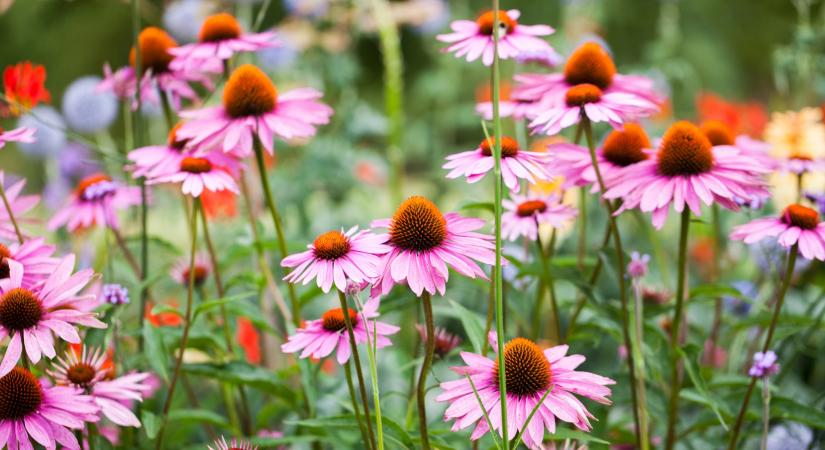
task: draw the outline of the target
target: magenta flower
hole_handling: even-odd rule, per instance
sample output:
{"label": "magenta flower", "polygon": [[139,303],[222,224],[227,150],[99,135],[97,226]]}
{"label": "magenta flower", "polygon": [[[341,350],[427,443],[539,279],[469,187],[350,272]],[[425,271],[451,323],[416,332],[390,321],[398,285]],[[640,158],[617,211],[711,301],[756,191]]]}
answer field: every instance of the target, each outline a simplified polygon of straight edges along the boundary
{"label": "magenta flower", "polygon": [[191,119],[178,130],[178,138],[189,139],[192,147],[212,149],[213,145],[242,158],[252,153],[253,140],[257,138],[268,152],[272,155],[275,136],[287,139],[309,137],[315,134],[317,125],[326,124],[333,112],[331,108],[318,101],[322,94],[314,89],[298,89],[279,94],[270,79],[257,67],[247,64],[239,67],[231,75],[224,88],[222,105],[181,113],[182,118]]}
{"label": "magenta flower", "polygon": [[182,153],[188,141],[177,138],[177,131],[183,123],[179,123],[169,132],[167,144],[163,145],[159,145],[143,147],[130,151],[127,156],[132,163],[129,168],[132,172],[134,178],[146,177],[149,178],[176,172],[179,168]]}
{"label": "magenta flower", "polygon": [[55,230],[65,225],[69,231],[89,228],[96,225],[119,229],[117,211],[141,203],[140,188],[132,186],[125,186],[118,182],[112,180],[109,176],[102,173],[98,173],[87,177],[80,181],[75,191],[69,199],[69,204],[55,214],[48,223],[49,230]]}
{"label": "magenta flower", "polygon": [[147,179],[147,184],[180,183],[182,193],[197,198],[206,190],[212,192],[229,191],[238,195],[240,191],[231,174],[237,171],[239,164],[232,155],[227,155],[220,151],[212,151],[212,152],[196,155],[188,152],[179,155],[177,167],[171,172],[167,173],[156,172],[152,177]]}
{"label": "magenta flower", "polygon": [[825,223],[820,222],[819,215],[816,210],[797,204],[787,206],[779,217],[769,217],[758,219],[746,224],[735,227],[730,236],[732,240],[741,240],[748,244],[754,243],[769,237],[776,237],[779,244],[783,247],[788,248],[798,244],[800,254],[807,259],[817,259],[821,261],[825,260]]}
{"label": "magenta flower", "polygon": [[301,282],[305,285],[315,278],[317,284],[326,294],[334,284],[339,291],[346,292],[349,283],[359,283],[371,281],[380,275],[381,256],[389,252],[392,248],[385,244],[390,236],[386,234],[374,234],[366,230],[358,231],[357,226],[345,231],[332,231],[319,235],[312,244],[306,245],[309,250],[288,256],[282,260],[281,266],[294,268],[284,279],[292,284]]}
{"label": "magenta flower", "polygon": [[8,131],[3,130],[0,126],[0,150],[4,147],[6,143],[13,142],[17,142],[30,143],[35,142],[34,136],[36,132],[36,129],[27,127],[23,127]]}
{"label": "magenta flower", "polygon": [[769,350],[766,352],[755,352],[753,359],[753,363],[749,371],[749,376],[757,378],[764,378],[776,374],[779,370],[779,365],[777,362],[777,356],[774,351]]}
{"label": "magenta flower", "polygon": [[537,239],[540,226],[546,224],[554,228],[559,228],[577,215],[576,209],[560,203],[558,196],[554,194],[547,195],[530,193],[527,196],[511,193],[510,199],[504,199],[502,204],[506,211],[502,214],[502,237],[511,241],[515,241],[522,236],[532,241]]}
{"label": "magenta flower", "polygon": [[636,279],[644,277],[648,272],[648,266],[650,259],[650,255],[646,254],[641,254],[635,250],[631,255],[631,259],[627,266],[626,270],[628,275],[633,278]]}
{"label": "magenta flower", "polygon": [[[37,195],[20,195],[26,183],[26,179],[21,179],[9,186],[5,185],[5,176],[4,172],[0,171],[0,182],[4,186],[7,199],[15,218],[19,225],[26,222],[33,222],[34,219],[25,218],[24,215],[35,208],[41,198]],[[4,207],[0,207],[0,237],[10,240],[17,240],[18,238],[14,227],[9,217],[8,210]]]}
{"label": "magenta flower", "polygon": [[676,123],[669,128],[662,139],[659,149],[653,157],[627,167],[604,195],[609,199],[623,198],[623,204],[619,211],[638,207],[644,212],[652,212],[654,228],[661,229],[671,207],[681,213],[686,206],[697,216],[701,216],[701,204],[710,205],[715,203],[731,210],[739,210],[738,199],[767,195],[762,175],[770,171],[754,160],[743,155],[738,148],[730,146],[713,146],[704,134],[693,124],[684,121]]}
{"label": "magenta flower", "polygon": [[12,244],[8,246],[0,244],[0,279],[5,279],[10,277],[10,270],[9,261],[14,261],[22,266],[23,272],[22,287],[28,288],[46,279],[54,270],[61,260],[52,257],[55,250],[54,246],[45,244],[44,238],[36,238],[25,241],[23,244]]}
{"label": "magenta flower", "polygon": [[145,381],[149,377],[148,373],[133,372],[119,377],[114,377],[114,367],[111,361],[107,359],[107,354],[100,349],[89,352],[85,346],[79,356],[72,348],[63,357],[59,358],[55,364],[55,369],[49,372],[53,377],[58,385],[70,386],[87,391],[100,409],[100,413],[112,422],[119,426],[140,427],[140,421],[131,410],[132,401],[142,401],[144,396],[152,389]]}
{"label": "magenta flower", "polygon": [[435,204],[423,197],[413,196],[402,203],[392,218],[373,221],[372,226],[389,229],[391,251],[383,257],[380,274],[373,287],[372,295],[388,293],[396,283],[406,283],[418,297],[425,290],[431,294],[438,292],[444,294],[449,274],[448,266],[470,278],[480,277],[486,279],[485,273],[474,261],[492,265],[495,261],[493,237],[474,231],[484,226],[484,220],[463,217],[455,213],[442,214]]}
{"label": "magenta flower", "polygon": [[[616,384],[614,380],[591,373],[575,370],[586,358],[581,355],[567,355],[568,345],[555,346],[542,351],[534,342],[524,338],[515,338],[504,345],[508,414],[508,439],[512,440],[522,430],[526,429],[523,435],[524,444],[531,449],[541,449],[545,430],[555,434],[556,419],[573,424],[581,430],[588,431],[592,428],[589,419],[594,418],[573,393],[609,406],[611,390],[605,386]],[[462,378],[440,384],[442,391],[435,401],[449,403],[444,420],[455,420],[451,431],[457,431],[476,425],[470,438],[475,441],[490,431],[482,410],[486,411],[494,429],[500,433],[502,423],[498,377],[499,366],[496,358],[491,359],[474,353],[461,352],[461,357],[467,365],[452,368]],[[546,394],[529,425],[525,420]],[[494,332],[489,339],[494,351],[498,351]],[[481,400],[480,404],[474,392],[473,386]]]}
{"label": "magenta flower", "polygon": [[[454,21],[451,25],[452,33],[437,36],[437,40],[450,44],[444,51],[455,53],[455,57],[464,58],[470,63],[481,57],[483,64],[487,66],[492,65],[494,58],[494,42],[493,31],[495,24],[495,16],[493,11],[487,11],[479,16],[475,21],[465,20]],[[545,25],[535,25],[531,26],[519,24],[520,11],[514,9],[507,11],[498,11],[499,28],[499,43],[498,50],[499,58],[504,59],[514,58],[526,53],[530,54],[555,52],[549,44],[537,36],[548,36],[554,32],[553,28]]]}
{"label": "magenta flower", "polygon": [[[302,350],[300,358],[310,357],[321,359],[336,351],[336,358],[339,364],[344,364],[349,360],[351,352],[348,333],[346,329],[345,319],[341,308],[334,308],[325,312],[321,319],[306,322],[305,326],[296,330],[294,334],[288,337],[288,342],[281,346],[281,350],[285,353],[294,353]],[[374,320],[378,315],[379,297],[373,297],[364,306],[362,314],[349,307],[348,312],[355,337],[356,344],[367,342],[368,334],[375,330],[376,335],[368,339],[378,348],[388,347],[392,343],[387,336],[397,333],[401,328]]]}
{"label": "magenta flower", "polygon": [[3,400],[0,404],[0,448],[17,449],[33,449],[32,440],[48,449],[56,449],[57,443],[71,450],[80,450],[80,445],[71,430],[82,430],[87,422],[98,422],[97,414],[99,409],[90,396],[84,395],[79,389],[63,386],[43,387],[38,379],[28,370],[19,367],[15,367],[0,378],[0,396]]}
{"label": "magenta flower", "polygon": [[[607,137],[602,146],[596,149],[596,157],[600,172],[606,185],[610,186],[626,167],[648,159],[652,146],[646,133],[639,125],[632,123],[626,123],[621,130],[613,130]],[[552,169],[553,174],[563,176],[563,186],[567,188],[573,187],[591,185],[591,192],[596,193],[600,190],[589,150],[585,147],[569,143],[551,144],[548,148],[554,159]]]}
{"label": "magenta flower", "polygon": [[75,261],[74,254],[62,259],[45,281],[26,289],[22,284],[24,275],[22,265],[15,261],[8,261],[9,278],[0,280],[0,338],[10,337],[10,341],[0,366],[0,376],[7,374],[20,359],[25,338],[25,349],[31,363],[37,363],[43,354],[50,359],[55,357],[53,333],[65,341],[72,343],[81,343],[80,337],[74,325],[82,325],[95,328],[106,328],[106,324],[96,319],[97,313],[79,311],[71,307],[72,303],[81,300],[76,294],[90,281],[94,274],[94,270],[86,269],[72,274]]}
{"label": "magenta flower", "polygon": [[[517,192],[520,188],[519,179],[523,179],[532,185],[538,181],[549,181],[552,177],[546,170],[544,166],[550,162],[551,158],[548,153],[533,152],[520,150],[518,142],[511,137],[505,136],[501,140],[501,170],[504,183],[512,192]],[[445,176],[451,180],[462,176],[466,178],[469,183],[474,183],[480,180],[494,168],[495,160],[493,153],[495,145],[495,136],[486,139],[475,149],[450,155],[447,158],[448,162],[441,167],[452,170]]]}
{"label": "magenta flower", "polygon": [[242,52],[253,52],[268,48],[276,47],[278,43],[273,32],[251,33],[244,33],[240,24],[235,17],[227,13],[219,13],[207,17],[201,26],[198,42],[170,49],[169,52],[176,57],[170,64],[170,68],[174,70],[187,69],[191,71],[195,70],[206,61],[212,60],[225,61],[230,59],[234,54]]}

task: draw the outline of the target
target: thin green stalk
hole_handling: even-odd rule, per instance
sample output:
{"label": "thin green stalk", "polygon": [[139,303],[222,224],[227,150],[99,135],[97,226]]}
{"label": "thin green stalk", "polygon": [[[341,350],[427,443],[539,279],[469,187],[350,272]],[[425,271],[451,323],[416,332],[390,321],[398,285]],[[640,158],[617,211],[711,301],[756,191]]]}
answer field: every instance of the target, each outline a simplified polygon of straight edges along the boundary
{"label": "thin green stalk", "polygon": [[638,281],[633,280],[634,304],[634,344],[631,350],[634,354],[634,359],[636,363],[637,375],[637,390],[639,401],[640,437],[642,450],[648,450],[650,447],[648,419],[646,397],[646,386],[645,381],[646,377],[643,350],[643,345],[644,339],[643,334],[644,324],[643,301],[641,287]]}
{"label": "thin green stalk", "polygon": [[[281,258],[285,258],[288,254],[281,218],[277,210],[274,198],[268,181],[263,153],[263,147],[257,136],[254,139],[254,149],[265,199],[273,221],[278,242],[279,249],[281,253]],[[293,325],[299,328],[301,320],[301,304],[294,287],[291,283],[287,283],[292,309],[292,315]]]}
{"label": "thin green stalk", "polygon": [[[371,338],[369,327],[366,327],[367,331],[367,341],[368,359],[370,367],[370,375],[372,383],[373,401],[376,418],[376,429],[378,450],[384,450],[383,427],[383,420],[381,408],[379,386],[376,361],[377,353],[377,343],[376,339],[377,333],[377,324],[373,320],[373,328]],[[369,323],[366,316],[363,311],[363,306],[357,294],[354,297],[361,315],[361,319],[365,325]]]}
{"label": "thin green stalk", "polygon": [[584,260],[586,252],[587,238],[587,201],[586,203],[587,195],[587,191],[585,187],[581,187],[579,190],[578,221],[578,233],[577,256],[577,266],[580,271],[584,269]]}
{"label": "thin green stalk", "polygon": [[[573,312],[570,316],[568,327],[565,334],[565,338],[564,342],[568,342],[574,330],[578,318],[585,304],[587,297],[585,294],[580,292]],[[603,262],[602,258],[598,258],[587,284],[587,286],[595,286],[601,273]],[[604,236],[598,251],[600,252],[606,248],[612,234],[612,230],[609,221],[605,228]]]}
{"label": "thin green stalk", "polygon": [[[479,406],[480,410],[481,410],[489,430],[491,430],[490,434],[492,438],[497,449],[501,449],[500,441],[506,440],[497,435],[493,430],[495,429],[489,417],[489,415],[485,406],[481,399],[476,387],[469,374],[466,373],[464,374],[470,385]],[[474,441],[474,448],[477,448],[478,441]]]}
{"label": "thin green stalk", "polygon": [[345,375],[351,402],[351,403],[358,426],[360,432],[362,437],[362,441],[367,445],[369,438],[361,418],[361,415],[357,400],[350,367],[350,361],[344,362]]}
{"label": "thin green stalk", "polygon": [[159,96],[161,100],[161,103],[166,124],[168,130],[172,130],[175,124],[175,120],[174,115],[168,95],[163,89],[158,88]]}
{"label": "thin green stalk", "polygon": [[[607,189],[599,168],[596,155],[591,123],[587,115],[582,112],[580,125],[583,129],[589,150],[591,161],[606,208],[608,215],[608,220],[613,238],[616,255],[616,266],[620,295],[620,308],[622,330],[624,345],[628,350],[632,348],[629,327],[629,313],[626,283],[626,271],[625,258],[620,234],[616,219],[614,215],[615,210],[612,202],[604,198]],[[639,401],[636,390],[635,359],[633,355],[629,350],[627,358],[630,382],[631,400],[634,418],[636,447],[640,449],[641,445],[639,410]]]}
{"label": "thin green stalk", "polygon": [[[769,328],[768,333],[762,348],[763,353],[769,351],[782,306],[792,278],[799,249],[796,243],[790,250],[786,263],[786,271],[780,288]],[[735,424],[732,430],[728,450],[735,450],[736,448],[739,435],[754,388],[758,378],[753,376],[746,392]]]}
{"label": "thin green stalk", "polygon": [[421,296],[421,299],[424,312],[426,335],[426,346],[424,358],[422,364],[417,387],[417,401],[420,431],[422,443],[422,448],[426,450],[430,449],[426,412],[426,384],[427,378],[432,362],[435,349],[435,337],[434,324],[430,292],[424,291]]}
{"label": "thin green stalk", "polygon": [[376,448],[375,437],[372,428],[371,422],[369,419],[370,415],[369,404],[363,375],[356,341],[352,323],[349,313],[349,309],[345,295],[342,291],[338,290],[338,294],[340,302],[342,315],[344,319],[346,329],[349,336],[349,342],[351,350],[351,358],[355,367],[365,418],[365,423],[369,440],[370,448]]}
{"label": "thin green stalk", "polygon": [[[546,253],[542,242],[540,232],[537,232],[537,239],[536,241],[540,258],[542,262],[543,273],[546,286],[549,292],[553,317],[555,343],[559,344],[561,333],[561,325],[555,292],[554,279],[550,269],[550,264],[553,252],[553,247],[555,244],[555,230],[554,228],[549,250]],[[536,310],[534,312],[534,320],[540,320],[541,314],[541,303],[537,302]],[[536,221],[537,229],[539,225]],[[534,327],[539,329],[542,327]]]}
{"label": "thin green stalk", "polygon": [[760,444],[760,450],[767,450],[767,439],[769,431],[770,415],[770,400],[771,398],[769,377],[763,377],[763,388],[762,393],[763,401],[762,432]]}
{"label": "thin green stalk", "polygon": [[[495,309],[495,284],[491,283],[489,289],[487,311],[485,325],[484,336],[489,336],[492,327]],[[484,339],[482,345],[482,356],[487,356],[489,345],[488,339]],[[495,280],[495,267],[491,271],[491,278]]]}
{"label": "thin green stalk", "polygon": [[[162,441],[173,399],[176,385],[179,378],[184,355],[188,342],[192,319],[193,296],[195,288],[195,271],[190,269],[189,276],[187,294],[187,301],[184,319],[183,329],[179,351],[163,408],[161,418],[161,423],[155,443],[155,449],[158,450],[162,447]],[[190,228],[191,242],[189,267],[193,267],[195,263],[195,259],[197,236],[197,215],[201,205],[199,200],[195,200],[190,220]]]}
{"label": "thin green stalk", "polygon": [[402,196],[402,187],[404,167],[404,154],[402,147],[404,124],[403,96],[404,88],[403,72],[404,68],[399,35],[397,26],[386,0],[370,0],[374,17],[378,27],[384,73],[384,85],[385,107],[386,114],[389,119],[388,146],[388,157],[390,164],[390,191],[392,204],[400,203]]}
{"label": "thin green stalk", "polygon": [[666,450],[672,450],[676,441],[676,422],[678,410],[679,393],[682,381],[682,377],[680,368],[679,345],[684,302],[685,298],[687,247],[690,219],[690,209],[685,207],[681,215],[681,219],[677,276],[676,301],[673,321],[671,325],[671,345],[670,364],[671,374],[670,397],[668,409],[668,416]]}
{"label": "thin green stalk", "polygon": [[9,218],[13,226],[16,235],[20,244],[24,244],[24,237],[14,216],[14,214],[10,204],[7,198],[4,185],[4,179],[0,184],[0,197],[1,197]]}
{"label": "thin green stalk", "polygon": [[503,445],[504,450],[509,450],[508,431],[506,383],[506,368],[504,356],[504,320],[501,225],[502,205],[501,144],[502,128],[500,113],[500,62],[498,53],[500,24],[499,17],[499,0],[493,0],[494,31],[493,36],[494,45],[493,50],[494,56],[492,70],[492,80],[493,124],[495,140],[494,150],[495,162],[494,168],[495,198],[494,208],[495,222],[495,292],[497,344],[497,355],[499,367],[499,387],[502,424],[501,428]]}

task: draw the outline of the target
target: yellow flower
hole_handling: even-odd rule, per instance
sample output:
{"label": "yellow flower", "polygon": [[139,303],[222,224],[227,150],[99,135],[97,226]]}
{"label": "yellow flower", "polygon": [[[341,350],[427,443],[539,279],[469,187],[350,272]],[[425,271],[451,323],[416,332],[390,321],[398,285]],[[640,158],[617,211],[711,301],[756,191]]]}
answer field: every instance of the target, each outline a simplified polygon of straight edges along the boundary
{"label": "yellow flower", "polygon": [[765,130],[765,141],[771,145],[771,156],[780,160],[795,159],[817,159],[825,157],[825,126],[822,121],[822,111],[818,108],[805,108],[799,111],[776,112],[772,114],[771,120]]}

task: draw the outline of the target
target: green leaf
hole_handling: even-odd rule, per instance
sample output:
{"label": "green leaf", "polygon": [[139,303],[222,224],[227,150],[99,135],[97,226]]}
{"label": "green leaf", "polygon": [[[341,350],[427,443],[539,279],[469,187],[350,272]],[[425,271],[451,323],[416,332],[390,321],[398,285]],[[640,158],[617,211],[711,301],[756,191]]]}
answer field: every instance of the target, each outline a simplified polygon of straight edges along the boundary
{"label": "green leaf", "polygon": [[225,297],[220,299],[210,300],[200,303],[195,309],[193,315],[193,320],[199,316],[199,314],[206,312],[212,309],[218,308],[223,305],[245,300],[245,299],[255,295],[254,291]]}
{"label": "green leaf", "polygon": [[572,430],[564,428],[557,428],[555,433],[546,435],[545,438],[551,440],[555,440],[559,441],[568,439],[578,441],[579,443],[588,442],[603,445],[609,445],[610,442],[597,437],[590,433],[586,433],[576,430]]}
{"label": "green leaf", "polygon": [[484,346],[484,326],[478,315],[470,311],[459,303],[449,298],[449,303],[454,309],[456,317],[459,318],[471,344],[472,344],[474,352],[481,353]]}
{"label": "green leaf", "polygon": [[226,363],[206,363],[184,364],[182,368],[184,372],[192,375],[205,377],[237,385],[246,385],[278,395],[286,399],[293,400],[296,394],[293,389],[282,382],[278,374],[269,371],[264,368],[252,365],[242,361],[233,361]]}
{"label": "green leaf", "polygon": [[771,396],[771,417],[777,419],[783,419],[798,422],[813,427],[821,429],[825,429],[825,413],[821,409],[809,406],[787,397],[781,396]]}
{"label": "green leaf", "polygon": [[491,202],[476,202],[472,203],[467,203],[460,206],[459,209],[463,211],[482,210],[492,213],[494,212],[494,204]]}
{"label": "green leaf", "polygon": [[145,345],[144,348],[144,354],[148,363],[155,373],[168,382],[169,378],[167,364],[168,359],[167,356],[169,354],[165,348],[162,337],[160,328],[154,326],[148,321],[144,322],[142,333]]}
{"label": "green leaf", "polygon": [[169,412],[168,420],[171,422],[182,422],[205,423],[225,428],[229,428],[229,425],[224,417],[212,411],[201,409],[177,409]]}
{"label": "green leaf", "polygon": [[697,358],[689,357],[682,348],[677,348],[677,352],[684,361],[686,372],[694,385],[698,398],[691,396],[689,389],[679,395],[684,396],[689,400],[695,401],[699,400],[699,403],[704,403],[712,409],[722,427],[727,431],[728,426],[723,417],[722,410],[724,410],[726,417],[731,415],[726,406],[718,400],[718,396],[715,396],[710,393],[704,380],[699,372],[697,363],[698,357],[698,350],[694,347],[690,347],[689,350]]}
{"label": "green leaf", "polygon": [[160,426],[160,418],[156,415],[147,409],[143,409],[141,412],[141,420],[142,426],[147,436],[150,440],[154,440],[159,432]]}
{"label": "green leaf", "polygon": [[695,300],[701,298],[714,299],[726,296],[729,297],[744,298],[739,290],[729,285],[721,284],[705,284],[692,288],[689,293],[689,300]]}

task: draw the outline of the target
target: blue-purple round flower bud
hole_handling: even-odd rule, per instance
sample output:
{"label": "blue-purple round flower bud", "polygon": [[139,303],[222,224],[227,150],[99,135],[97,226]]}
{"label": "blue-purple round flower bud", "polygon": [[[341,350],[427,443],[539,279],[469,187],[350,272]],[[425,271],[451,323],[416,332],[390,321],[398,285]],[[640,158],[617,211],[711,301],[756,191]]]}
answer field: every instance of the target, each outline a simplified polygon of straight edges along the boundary
{"label": "blue-purple round flower bud", "polygon": [[95,76],[84,76],[71,83],[63,95],[62,110],[66,121],[73,130],[84,133],[95,133],[107,129],[117,117],[118,111],[118,100],[112,92],[100,92],[96,89],[102,78]]}
{"label": "blue-purple round flower bud", "polygon": [[36,140],[31,143],[18,143],[18,147],[24,152],[28,154],[41,157],[54,155],[61,151],[66,145],[67,139],[65,130],[66,124],[59,112],[52,107],[48,106],[37,106],[28,113],[19,118],[17,127],[27,127],[36,129]]}

